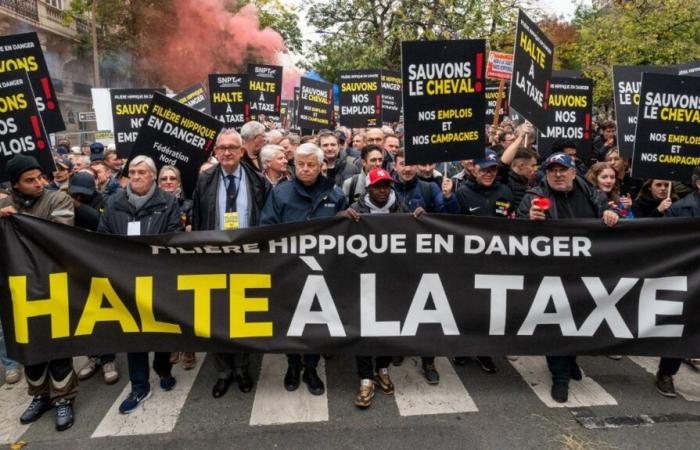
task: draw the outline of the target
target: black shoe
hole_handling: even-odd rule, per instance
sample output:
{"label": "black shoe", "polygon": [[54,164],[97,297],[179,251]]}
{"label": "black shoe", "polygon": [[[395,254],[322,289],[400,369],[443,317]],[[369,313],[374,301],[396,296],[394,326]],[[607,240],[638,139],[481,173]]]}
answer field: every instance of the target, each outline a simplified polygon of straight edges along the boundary
{"label": "black shoe", "polygon": [[435,385],[439,383],[439,374],[435,368],[434,364],[423,364],[422,367],[424,373],[423,374],[428,384]]}
{"label": "black shoe", "polygon": [[403,364],[404,358],[405,357],[393,357],[392,360],[392,364],[395,366],[400,366]]}
{"label": "black shoe", "polygon": [[322,395],[325,391],[325,387],[322,381],[319,377],[316,371],[316,368],[306,368],[303,374],[302,379],[307,385],[309,392],[313,395]]}
{"label": "black shoe", "polygon": [[245,370],[235,376],[238,384],[239,390],[244,393],[247,393],[251,391],[253,387],[253,381],[249,374],[247,370]]}
{"label": "black shoe", "polygon": [[452,362],[456,365],[460,366],[464,366],[467,362],[468,361],[468,357],[460,356],[458,357],[454,357],[452,360]]}
{"label": "black shoe", "polygon": [[568,400],[568,385],[561,383],[553,383],[551,390],[551,395],[554,400],[560,403],[566,403]]}
{"label": "black shoe", "polygon": [[299,368],[289,366],[284,378],[284,384],[286,390],[291,392],[297,390],[300,384],[300,377],[301,369]]}
{"label": "black shoe", "polygon": [[20,423],[24,424],[28,424],[34,422],[40,418],[43,414],[45,412],[51,408],[49,396],[39,395],[35,396],[30,404],[21,416],[20,419]]}
{"label": "black shoe", "polygon": [[573,362],[570,366],[570,378],[576,381],[581,381],[583,377],[583,374],[581,369],[576,362]]}
{"label": "black shoe", "polygon": [[214,398],[219,398],[226,394],[229,387],[233,380],[234,379],[230,376],[227,378],[219,378],[215,384],[212,390],[212,394]]}
{"label": "black shoe", "polygon": [[497,366],[494,363],[491,357],[487,356],[478,356],[476,358],[480,365],[483,371],[490,374],[496,373],[498,370]]}
{"label": "black shoe", "polygon": [[56,414],[56,431],[62,431],[66,430],[72,426],[74,422],[74,416],[72,404],[71,400],[62,399],[57,401],[55,406]]}
{"label": "black shoe", "polygon": [[656,388],[660,394],[666,397],[674,398],[677,396],[673,381],[673,376],[663,375],[657,372],[656,383]]}

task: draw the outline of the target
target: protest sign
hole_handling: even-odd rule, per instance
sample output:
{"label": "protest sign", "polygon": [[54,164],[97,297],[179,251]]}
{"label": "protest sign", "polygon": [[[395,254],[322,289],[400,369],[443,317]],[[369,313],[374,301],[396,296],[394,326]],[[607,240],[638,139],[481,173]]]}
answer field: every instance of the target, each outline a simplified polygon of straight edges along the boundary
{"label": "protest sign", "polygon": [[303,129],[317,130],[324,129],[330,129],[334,114],[333,105],[333,89],[331,84],[323,81],[302,77],[300,87],[297,126]]}
{"label": "protest sign", "polygon": [[[698,219],[626,220],[609,229],[598,219],[533,221],[447,215],[423,216],[419,222],[408,214],[370,214],[358,222],[336,218],[230,231],[214,231],[131,237],[98,234],[18,214],[0,222],[0,294],[0,314],[9,356],[27,364],[76,355],[179,350],[188,351],[358,354],[363,355],[529,355],[612,354],[696,357],[700,343],[700,273],[697,269]],[[620,247],[624,241],[625,259],[636,262],[620,270]]]}
{"label": "protest sign", "polygon": [[351,128],[379,127],[382,119],[382,101],[381,72],[377,70],[352,70],[352,71],[339,71],[340,96],[339,100],[340,108],[340,123]]}
{"label": "protest sign", "polygon": [[674,180],[684,182],[690,182],[693,169],[700,164],[700,78],[665,74],[643,73],[642,77],[639,109],[635,135],[632,171],[634,177]]}
{"label": "protest sign", "polygon": [[183,191],[188,198],[194,190],[201,165],[208,159],[215,144],[216,137],[223,127],[223,123],[210,116],[188,107],[181,103],[156,92],[150,104],[133,149],[129,157],[129,161],[139,155],[147,155],[155,161],[158,170],[165,165],[171,165],[176,167],[181,171]]}
{"label": "protest sign", "polygon": [[115,141],[116,150],[119,158],[128,158],[135,143],[144,118],[147,112],[152,98],[155,92],[165,93],[163,89],[110,89],[110,94]]}
{"label": "protest sign", "polygon": [[297,87],[294,87],[293,99],[292,110],[292,127],[297,128],[298,128],[297,122],[298,120],[298,110],[300,94],[300,89],[297,85]]}
{"label": "protest sign", "polygon": [[455,40],[451,41],[402,41],[402,71],[404,83],[403,102],[405,125],[405,151],[407,164],[417,164],[468,159],[484,155],[485,84],[484,74],[485,62],[485,40]]}
{"label": "protest sign", "polygon": [[591,119],[592,115],[592,80],[580,78],[551,78],[548,108],[548,123],[546,129],[540,129],[537,143],[538,152],[543,159],[551,154],[553,142],[558,139],[564,139],[572,141],[576,146],[578,158],[584,161],[588,160],[590,156],[593,135]]}
{"label": "protest sign", "polygon": [[211,108],[212,116],[224,123],[227,127],[240,128],[243,124],[249,120],[249,106],[247,100],[248,79],[246,74],[210,74],[208,78]]}
{"label": "protest sign", "polygon": [[402,97],[402,84],[401,73],[385,70],[381,70],[381,110],[382,118],[381,120],[383,124],[393,124],[401,121]]}
{"label": "protest sign", "polygon": [[486,108],[485,113],[485,123],[499,123],[503,118],[509,114],[508,100],[507,95],[508,94],[507,90],[503,90],[503,97],[501,101],[501,105],[499,112],[498,120],[496,120],[494,116],[496,108],[500,86],[496,85],[497,86],[486,86],[485,91]]}
{"label": "protest sign", "polygon": [[615,114],[617,129],[617,146],[620,152],[620,156],[627,158],[631,158],[633,153],[634,145],[635,128],[637,121],[637,113],[640,97],[641,77],[643,72],[652,73],[663,73],[676,74],[678,70],[670,67],[654,66],[613,66],[613,83]]}
{"label": "protest sign", "polygon": [[173,98],[189,107],[206,114],[211,114],[209,97],[204,87],[201,83],[196,83],[175,95]]}
{"label": "protest sign", "polygon": [[700,61],[694,61],[686,63],[680,64],[675,66],[678,70],[678,75],[689,76],[693,76],[700,77]]}
{"label": "protest sign", "polygon": [[42,168],[44,174],[50,175],[55,170],[54,161],[51,153],[49,140],[34,99],[31,82],[25,69],[0,72],[0,182],[10,181],[5,169],[7,162],[17,154],[21,154],[34,157]]}
{"label": "protest sign", "polygon": [[24,69],[28,72],[34,94],[35,102],[47,132],[52,133],[65,130],[65,126],[58,103],[57,98],[40,43],[36,32],[0,36],[0,72],[5,72]]}
{"label": "protest sign", "polygon": [[547,113],[549,90],[553,59],[553,45],[544,33],[520,9],[519,13],[514,48],[513,75],[510,87],[509,99],[511,108],[516,110],[522,116],[540,130],[546,128],[548,117]]}
{"label": "protest sign", "polygon": [[512,77],[513,63],[513,54],[493,51],[489,52],[486,71],[486,77],[490,79],[510,81]]}
{"label": "protest sign", "polygon": [[283,70],[281,66],[250,64],[248,66],[248,99],[250,119],[255,120],[259,120],[259,115],[261,114],[268,118],[273,117],[279,117],[282,86],[282,74]]}

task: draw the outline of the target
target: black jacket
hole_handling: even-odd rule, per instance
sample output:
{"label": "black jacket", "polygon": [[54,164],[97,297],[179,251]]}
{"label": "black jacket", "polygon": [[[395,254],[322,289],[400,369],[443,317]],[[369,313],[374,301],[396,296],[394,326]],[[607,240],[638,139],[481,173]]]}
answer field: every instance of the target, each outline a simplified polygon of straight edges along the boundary
{"label": "black jacket", "polygon": [[700,192],[696,191],[680,200],[671,206],[666,212],[666,217],[700,217]]}
{"label": "black jacket", "polygon": [[635,218],[663,217],[665,215],[657,209],[662,200],[654,198],[650,193],[643,193],[638,199],[634,201],[631,208]]}
{"label": "black jacket", "polygon": [[[550,201],[550,206],[545,215],[547,219],[555,220],[559,218],[557,211],[557,195],[553,195],[545,177],[539,185],[531,189],[526,193],[517,210],[516,214],[518,218],[529,218],[529,211],[533,200],[536,196],[543,197],[547,197]],[[599,218],[603,216],[604,211],[610,209],[606,196],[596,189],[584,179],[580,177],[576,177],[574,181],[574,189],[578,189],[587,201],[591,211],[591,215],[586,215],[578,218]]]}
{"label": "black jacket", "polygon": [[508,174],[508,180],[507,184],[511,191],[513,196],[513,206],[514,210],[518,208],[525,194],[530,188],[530,183],[527,179],[511,170],[510,170]]}
{"label": "black jacket", "polygon": [[[193,230],[215,230],[217,225],[218,187],[222,171],[218,165],[202,172],[199,176],[193,196],[192,213],[191,221]],[[262,174],[245,164],[241,164],[247,184],[248,200],[248,226],[254,226],[259,224],[260,215],[271,186]]]}
{"label": "black jacket", "polygon": [[333,180],[336,186],[342,188],[344,181],[354,175],[358,174],[362,171],[355,163],[356,159],[349,156],[343,151],[341,149],[334,167],[328,169],[327,177]]}
{"label": "black jacket", "polygon": [[498,217],[507,217],[513,209],[513,195],[508,186],[496,181],[492,185],[488,187],[478,184],[470,180],[466,180],[456,192],[455,195],[459,204],[460,213],[475,216]]}
{"label": "black jacket", "polygon": [[141,235],[153,235],[179,231],[182,229],[180,219],[180,210],[175,197],[162,191],[157,186],[152,196],[137,212],[133,205],[128,202],[126,189],[115,193],[108,198],[105,210],[101,217],[97,230],[99,232],[118,235],[127,235],[129,222],[137,221],[141,222]]}
{"label": "black jacket", "polygon": [[88,202],[82,203],[77,207],[75,209],[75,226],[89,230],[96,231],[98,227],[102,213],[103,213],[106,201],[104,196],[100,192],[95,192]]}

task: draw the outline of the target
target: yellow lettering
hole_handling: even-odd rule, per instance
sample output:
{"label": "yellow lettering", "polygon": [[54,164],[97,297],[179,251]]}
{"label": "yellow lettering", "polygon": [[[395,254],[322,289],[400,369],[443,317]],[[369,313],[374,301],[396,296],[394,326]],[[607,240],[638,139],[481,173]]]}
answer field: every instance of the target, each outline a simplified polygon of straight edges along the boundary
{"label": "yellow lettering", "polygon": [[141,320],[142,332],[164,333],[181,334],[181,327],[177,324],[157,321],[154,316],[153,307],[153,277],[136,277],[135,284],[135,298],[139,315]]}
{"label": "yellow lettering", "polygon": [[230,338],[237,338],[262,337],[272,337],[273,333],[272,322],[262,322],[252,323],[246,322],[246,312],[265,312],[269,311],[268,298],[246,298],[245,293],[246,289],[269,289],[271,286],[271,276],[267,274],[232,274],[230,277]]}
{"label": "yellow lettering", "polygon": [[206,275],[178,275],[178,290],[194,290],[194,330],[196,336],[208,338],[211,337],[211,291],[214,289],[225,289],[227,285],[226,274],[208,274]]}
{"label": "yellow lettering", "polygon": [[28,318],[50,315],[51,323],[51,335],[52,339],[68,337],[70,333],[69,316],[68,284],[67,273],[55,273],[49,275],[49,299],[27,301],[27,276],[11,276],[7,278],[12,301],[15,333],[16,343],[29,344]]}
{"label": "yellow lettering", "polygon": [[[94,327],[97,322],[109,322],[113,321],[118,322],[123,332],[128,333],[139,333],[139,327],[129,311],[114,290],[108,278],[92,278],[89,294],[82,314],[75,332],[75,336],[86,335],[92,334]],[[105,298],[111,307],[103,308],[102,305],[103,298]]]}

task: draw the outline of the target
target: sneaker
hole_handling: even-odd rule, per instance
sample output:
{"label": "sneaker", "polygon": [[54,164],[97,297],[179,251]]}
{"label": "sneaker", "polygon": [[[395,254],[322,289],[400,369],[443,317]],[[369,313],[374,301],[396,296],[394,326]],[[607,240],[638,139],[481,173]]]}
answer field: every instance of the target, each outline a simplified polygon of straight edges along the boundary
{"label": "sneaker", "polygon": [[9,368],[11,369],[6,369],[5,374],[5,382],[8,384],[15,384],[20,381],[20,380],[22,376],[22,369],[20,368]]}
{"label": "sneaker", "polygon": [[458,357],[454,357],[452,360],[453,364],[460,366],[465,366],[468,361],[468,357],[460,356]]}
{"label": "sneaker", "polygon": [[119,412],[123,414],[129,414],[136,410],[140,404],[147,400],[151,395],[150,389],[149,391],[145,393],[131,392],[124,401],[120,404],[119,408]]}
{"label": "sneaker", "polygon": [[479,363],[483,371],[487,373],[492,374],[496,373],[498,370],[497,366],[494,363],[491,357],[487,356],[479,356],[475,358]]}
{"label": "sneaker", "polygon": [[614,360],[621,360],[622,358],[622,356],[620,355],[606,355],[609,359]]}
{"label": "sneaker", "polygon": [[673,381],[673,376],[663,375],[657,372],[656,383],[656,387],[659,393],[665,397],[674,398],[677,396]]}
{"label": "sneaker", "polygon": [[169,361],[171,365],[173,365],[177,364],[180,360],[180,352],[171,352],[170,355]]}
{"label": "sneaker", "polygon": [[55,407],[56,417],[55,427],[57,431],[63,431],[68,429],[73,426],[74,420],[74,416],[72,404],[72,400],[63,399],[59,399],[56,403]]}
{"label": "sneaker", "polygon": [[360,387],[355,400],[355,405],[359,408],[365,409],[370,407],[374,396],[374,384],[372,380],[368,379],[361,379]]}
{"label": "sneaker", "polygon": [[36,421],[51,407],[50,400],[48,395],[38,395],[34,396],[30,404],[21,416],[20,421],[21,424],[28,424]]}
{"label": "sneaker", "polygon": [[423,364],[422,367],[424,376],[428,384],[435,385],[439,384],[439,374],[435,368],[434,364]]}
{"label": "sneaker", "polygon": [[383,393],[390,395],[394,393],[394,386],[389,375],[389,372],[387,368],[381,368],[374,378],[374,382],[379,386]]}
{"label": "sneaker", "polygon": [[107,385],[111,385],[115,383],[119,380],[119,374],[116,369],[114,362],[106,362],[102,367],[103,377],[104,381]]}
{"label": "sneaker", "polygon": [[568,385],[563,383],[553,383],[551,390],[551,397],[559,403],[566,403],[568,400]]}
{"label": "sneaker", "polygon": [[195,367],[196,363],[196,356],[194,352],[186,352],[182,354],[182,366],[183,370],[191,370]]}
{"label": "sneaker", "polygon": [[173,389],[176,384],[176,379],[171,375],[167,375],[169,376],[161,377],[160,380],[160,386],[163,391],[169,391]]}
{"label": "sneaker", "polygon": [[322,395],[325,391],[325,387],[323,382],[318,375],[315,368],[305,368],[304,372],[302,376],[302,381],[306,382],[309,392],[313,395]]}
{"label": "sneaker", "polygon": [[79,380],[86,380],[93,376],[97,371],[99,367],[98,360],[94,357],[90,357],[85,365],[79,370],[77,375]]}
{"label": "sneaker", "polygon": [[514,362],[518,360],[518,356],[512,355],[507,355],[506,358],[509,362],[510,361]]}
{"label": "sneaker", "polygon": [[398,356],[400,357],[393,357],[392,360],[392,365],[397,366],[397,367],[402,365],[404,360],[404,357]]}

